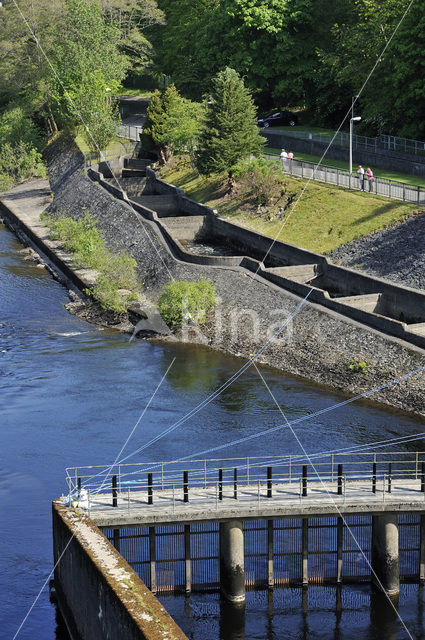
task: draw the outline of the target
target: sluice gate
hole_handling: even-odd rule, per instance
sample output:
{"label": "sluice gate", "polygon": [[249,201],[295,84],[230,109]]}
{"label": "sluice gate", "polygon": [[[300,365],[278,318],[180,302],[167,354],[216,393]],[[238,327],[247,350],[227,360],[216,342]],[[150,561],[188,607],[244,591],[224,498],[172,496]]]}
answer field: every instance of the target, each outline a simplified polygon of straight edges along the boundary
{"label": "sluice gate", "polygon": [[[282,587],[296,585],[368,582],[372,580],[372,515],[346,516],[344,521],[339,517],[297,518],[243,521],[245,589]],[[164,593],[215,590],[220,589],[220,524],[216,522],[149,527],[101,528],[103,533],[151,590],[155,593]],[[401,581],[411,582],[424,581],[425,516],[421,514],[400,513],[398,517],[399,547],[399,576]]]}

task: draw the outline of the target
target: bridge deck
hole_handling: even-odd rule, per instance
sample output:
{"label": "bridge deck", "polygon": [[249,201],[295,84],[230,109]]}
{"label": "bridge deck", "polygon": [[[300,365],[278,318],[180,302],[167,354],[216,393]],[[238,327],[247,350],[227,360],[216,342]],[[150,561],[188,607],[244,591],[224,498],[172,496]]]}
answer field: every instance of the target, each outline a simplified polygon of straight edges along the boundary
{"label": "bridge deck", "polygon": [[90,495],[88,513],[97,526],[111,527],[148,526],[163,524],[180,524],[194,522],[207,522],[234,519],[263,519],[326,516],[334,515],[379,514],[385,511],[408,512],[425,512],[425,493],[421,492],[421,483],[419,479],[392,479],[392,493],[388,493],[388,482],[381,479],[377,483],[376,493],[372,493],[370,481],[346,480],[342,495],[338,495],[336,482],[308,481],[308,496],[302,497],[299,483],[273,483],[273,497],[267,498],[267,484],[238,486],[238,498],[233,498],[233,486],[223,486],[223,500],[218,500],[218,487],[189,488],[189,502],[184,502],[182,488],[159,490],[153,490],[153,504],[148,504],[147,491],[118,491],[117,506],[112,507],[112,492]]}

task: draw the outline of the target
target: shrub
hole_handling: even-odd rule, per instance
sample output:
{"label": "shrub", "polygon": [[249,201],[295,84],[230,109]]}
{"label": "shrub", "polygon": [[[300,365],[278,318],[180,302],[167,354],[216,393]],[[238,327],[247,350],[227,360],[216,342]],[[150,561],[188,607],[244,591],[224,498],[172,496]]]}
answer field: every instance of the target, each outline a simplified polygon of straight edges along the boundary
{"label": "shrub", "polygon": [[159,311],[164,321],[168,324],[174,326],[180,326],[185,319],[192,319],[201,324],[205,323],[206,313],[217,304],[215,286],[211,283],[205,280],[201,280],[197,282],[179,281],[175,281],[164,287],[164,292],[159,299],[158,306]]}
{"label": "shrub", "polygon": [[136,274],[136,261],[130,254],[123,252],[118,255],[113,254],[105,247],[104,240],[101,236],[96,226],[96,219],[86,209],[80,219],[76,220],[70,217],[60,216],[53,218],[47,215],[42,216],[51,230],[51,237],[61,241],[65,249],[73,253],[75,261],[79,266],[98,270],[100,274],[97,279],[95,287],[85,291],[98,301],[104,309],[108,309],[120,314],[127,310],[130,302],[138,298],[138,291],[139,287]]}
{"label": "shrub", "polygon": [[368,361],[357,361],[353,359],[352,359],[348,365],[348,369],[353,372],[359,372],[366,373],[368,369],[369,363]]}
{"label": "shrub", "polygon": [[247,194],[253,195],[256,199],[258,204],[265,205],[269,205],[272,199],[277,195],[283,195],[284,191],[283,178],[282,171],[274,163],[261,158],[254,158],[246,162],[240,163],[232,168],[235,179],[241,182]]}
{"label": "shrub", "polygon": [[0,173],[7,175],[11,179],[12,183],[16,183],[31,177],[46,177],[46,170],[42,160],[41,154],[29,143],[25,142],[21,142],[14,144],[7,142],[0,146]]}
{"label": "shrub", "polygon": [[51,237],[62,241],[65,249],[75,254],[76,262],[81,266],[97,269],[101,268],[106,260],[104,242],[96,227],[96,219],[85,209],[81,218],[76,220],[70,217],[60,216],[54,219],[50,219],[48,223],[51,228]]}

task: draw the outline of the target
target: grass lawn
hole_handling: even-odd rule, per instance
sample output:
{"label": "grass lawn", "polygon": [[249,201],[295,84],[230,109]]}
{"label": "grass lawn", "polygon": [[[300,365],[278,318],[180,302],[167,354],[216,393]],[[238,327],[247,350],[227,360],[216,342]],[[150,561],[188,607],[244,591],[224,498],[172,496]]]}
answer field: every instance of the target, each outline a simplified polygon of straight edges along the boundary
{"label": "grass lawn", "polygon": [[[425,178],[420,176],[411,176],[413,175],[382,169],[378,169],[374,171],[375,177],[379,177],[415,185],[425,186]],[[346,170],[347,172],[349,169],[349,161],[346,162],[328,158],[324,158],[321,164],[327,166]],[[294,152],[294,154],[296,159],[316,163],[320,161],[320,156],[311,155],[306,153]],[[272,155],[280,155],[281,149],[269,147],[264,147],[264,151]],[[353,164],[353,172],[356,176],[357,165]]]}
{"label": "grass lawn", "polygon": [[[108,145],[107,149],[103,150],[107,158],[116,158],[120,156],[128,153],[134,148],[134,143],[124,138],[114,137]],[[90,151],[82,135],[80,133],[76,138],[76,142],[80,149],[86,156]]]}
{"label": "grass lawn", "polygon": [[137,97],[150,98],[155,90],[135,88],[121,87],[118,96],[123,97]]}
{"label": "grass lawn", "polygon": [[295,196],[292,205],[286,210],[282,219],[269,221],[265,215],[255,214],[244,211],[244,205],[247,201],[247,197],[230,198],[223,196],[225,176],[217,175],[206,178],[200,176],[187,165],[180,164],[174,168],[161,170],[161,177],[185,191],[188,196],[217,210],[220,216],[272,237],[316,252],[325,253],[351,240],[381,228],[418,210],[415,205],[323,184],[310,182],[303,194],[301,193],[307,181],[285,177],[286,190]]}

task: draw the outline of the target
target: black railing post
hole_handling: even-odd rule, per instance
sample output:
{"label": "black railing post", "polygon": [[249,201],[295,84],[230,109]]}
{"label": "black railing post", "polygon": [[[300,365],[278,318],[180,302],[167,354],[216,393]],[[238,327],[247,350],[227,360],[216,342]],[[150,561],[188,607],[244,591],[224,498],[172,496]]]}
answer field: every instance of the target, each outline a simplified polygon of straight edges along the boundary
{"label": "black railing post", "polygon": [[222,500],[223,498],[223,470],[221,469],[219,469],[219,479],[218,492],[218,496],[219,500]]}
{"label": "black railing post", "polygon": [[237,468],[234,468],[234,499],[237,500]]}
{"label": "black railing post", "polygon": [[421,492],[425,492],[425,462],[421,462]]}
{"label": "black railing post", "polygon": [[388,493],[391,493],[392,489],[392,463],[389,463],[388,468]]}
{"label": "black railing post", "polygon": [[376,493],[376,489],[377,473],[377,466],[376,462],[373,463],[372,478],[372,492],[375,493]]}
{"label": "black railing post", "polygon": [[339,463],[338,466],[337,488],[337,493],[338,495],[342,495],[343,481],[343,465]]}
{"label": "black railing post", "polygon": [[188,471],[184,471],[183,474],[183,485],[184,501],[186,504],[189,500],[189,497],[188,492],[189,494],[188,479]]}
{"label": "black railing post", "polygon": [[81,477],[78,477],[77,480],[77,486],[78,492],[80,495],[81,489]]}
{"label": "black railing post", "polygon": [[307,496],[307,465],[303,465],[302,470],[302,495],[303,497]]}
{"label": "black railing post", "polygon": [[112,505],[113,507],[117,507],[117,477],[118,476],[114,475],[112,477]]}
{"label": "black railing post", "polygon": [[267,498],[272,498],[272,467],[267,467]]}
{"label": "black railing post", "polygon": [[153,475],[152,473],[148,473],[148,504],[153,504]]}

